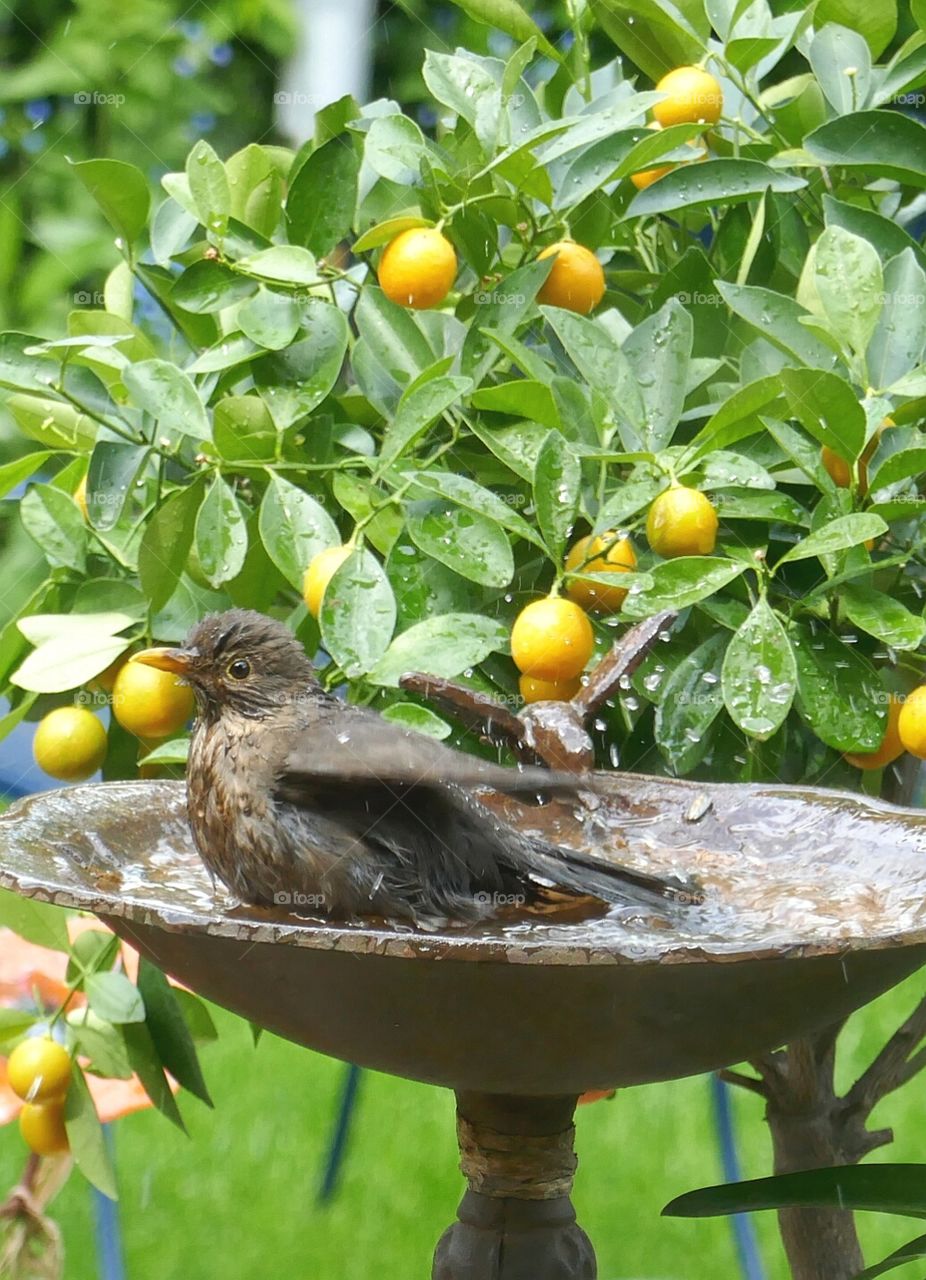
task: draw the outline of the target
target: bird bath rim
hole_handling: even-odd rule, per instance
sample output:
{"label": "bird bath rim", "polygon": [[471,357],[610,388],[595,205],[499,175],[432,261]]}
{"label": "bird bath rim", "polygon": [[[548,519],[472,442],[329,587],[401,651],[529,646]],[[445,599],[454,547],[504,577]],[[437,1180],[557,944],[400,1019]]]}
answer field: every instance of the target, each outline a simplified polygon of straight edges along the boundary
{"label": "bird bath rim", "polygon": [[[87,872],[85,885],[61,872],[59,862],[49,861],[47,874],[0,863],[0,887],[40,900],[175,932],[196,932],[243,941],[379,956],[532,965],[615,966],[735,963],[752,960],[801,958],[926,944],[926,925],[828,936],[796,936],[785,943],[757,941],[732,948],[704,943],[673,945],[672,933],[647,930],[645,946],[623,935],[609,944],[582,944],[583,923],[532,926],[529,934],[510,929],[500,934],[497,926],[453,927],[427,931],[400,925],[320,922],[309,917],[268,918],[269,911],[241,906],[229,913],[216,896],[212,910],[145,896],[143,875],[135,889],[107,892],[89,884],[93,872]],[[904,829],[922,829],[922,849],[926,852],[926,813],[835,790],[752,784],[694,783],[685,780],[621,773],[600,775],[616,790],[655,795],[660,805],[667,794],[685,804],[710,801],[708,808],[753,798],[757,801],[803,797],[854,809],[867,818],[904,816]],[[177,848],[179,857],[209,884],[186,829],[184,783],[176,781],[98,783],[41,793],[16,802],[0,818],[0,860],[7,826],[52,815],[63,796],[92,820],[93,810],[120,799],[129,813],[161,805],[165,829],[181,827],[189,848]],[[136,865],[149,865],[143,855]]]}

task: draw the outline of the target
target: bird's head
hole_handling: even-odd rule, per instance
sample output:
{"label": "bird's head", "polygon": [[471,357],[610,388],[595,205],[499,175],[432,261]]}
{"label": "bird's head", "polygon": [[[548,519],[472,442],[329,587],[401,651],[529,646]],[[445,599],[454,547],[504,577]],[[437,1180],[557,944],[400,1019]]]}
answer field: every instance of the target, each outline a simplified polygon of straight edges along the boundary
{"label": "bird's head", "polygon": [[299,642],[283,623],[254,611],[234,609],[207,616],[192,629],[182,646],[177,648],[151,648],[134,655],[131,660],[178,675],[193,688],[200,714],[216,715],[227,709],[252,718],[271,714],[275,708],[306,694],[320,692],[312,666]]}

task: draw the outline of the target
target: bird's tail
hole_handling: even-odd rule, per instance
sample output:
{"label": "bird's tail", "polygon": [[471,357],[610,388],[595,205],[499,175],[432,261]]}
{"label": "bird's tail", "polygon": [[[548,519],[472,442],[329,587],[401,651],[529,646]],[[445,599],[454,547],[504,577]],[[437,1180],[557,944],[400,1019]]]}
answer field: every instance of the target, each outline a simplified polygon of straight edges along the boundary
{"label": "bird's tail", "polygon": [[609,904],[637,903],[651,907],[659,903],[674,903],[680,906],[694,905],[703,901],[703,895],[696,883],[677,877],[661,877],[609,862],[599,857],[547,843],[532,842],[532,873],[550,882],[560,889],[581,896],[594,896]]}

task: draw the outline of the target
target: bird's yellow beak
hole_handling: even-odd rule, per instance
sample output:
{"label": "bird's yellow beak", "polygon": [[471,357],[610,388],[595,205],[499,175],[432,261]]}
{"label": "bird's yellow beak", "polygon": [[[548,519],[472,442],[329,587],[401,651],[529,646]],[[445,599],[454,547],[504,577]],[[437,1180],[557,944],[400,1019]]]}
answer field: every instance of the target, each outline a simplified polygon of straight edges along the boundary
{"label": "bird's yellow beak", "polygon": [[140,663],[167,672],[181,676],[188,674],[194,657],[188,650],[166,647],[152,647],[139,652],[131,656],[130,661]]}

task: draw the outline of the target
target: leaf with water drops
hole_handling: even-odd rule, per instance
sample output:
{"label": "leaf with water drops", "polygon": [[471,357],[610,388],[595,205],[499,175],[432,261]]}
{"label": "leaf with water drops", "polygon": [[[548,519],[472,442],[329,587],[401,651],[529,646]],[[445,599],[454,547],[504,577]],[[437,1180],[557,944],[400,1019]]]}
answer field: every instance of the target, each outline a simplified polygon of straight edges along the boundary
{"label": "leaf with water drops", "polygon": [[769,190],[784,193],[794,192],[806,186],[806,179],[770,167],[756,160],[723,158],[708,160],[680,166],[635,196],[625,214],[625,219],[664,213],[678,209],[712,205],[729,205],[751,199]]}
{"label": "leaf with water drops", "polygon": [[19,512],[23,527],[36,543],[52,568],[63,567],[82,574],[85,568],[88,545],[87,527],[72,496],[49,484],[32,485],[19,503]]}
{"label": "leaf with water drops", "polygon": [[804,139],[805,150],[822,165],[863,170],[865,182],[877,177],[886,177],[921,188],[926,187],[926,128],[913,117],[898,111],[858,111],[823,124]]}
{"label": "leaf with water drops", "polygon": [[445,376],[437,376],[409,390],[401,399],[394,419],[388,426],[384,434],[380,457],[381,467],[391,463],[413,446],[432,424],[453,406],[471,389],[472,384],[469,378]]}
{"label": "leaf with water drops", "polygon": [[151,359],[131,365],[124,371],[123,380],[132,402],[155,419],[158,434],[185,436],[200,440],[209,440],[210,428],[206,411],[192,380],[176,366],[165,360]]}
{"label": "leaf with water drops", "polygon": [[271,559],[290,584],[301,592],[305,572],[310,562],[320,552],[341,542],[335,523],[318,500],[279,475],[271,472],[267,489],[260,507],[259,522],[260,536]]}
{"label": "leaf with water drops", "polygon": [[797,665],[798,685],[797,709],[802,718],[821,740],[836,750],[867,753],[877,750],[881,744],[887,722],[887,699],[877,671],[856,645],[847,643],[825,626],[815,631],[801,623],[793,629],[793,647]]}
{"label": "leaf with water drops", "polygon": [[599,321],[556,307],[542,307],[542,312],[581,376],[607,399],[618,419],[618,428],[624,448],[630,452],[646,449],[646,412],[640,387],[627,356]]}
{"label": "leaf with water drops", "polygon": [[811,314],[791,297],[758,286],[740,285],[717,280],[716,287],[720,295],[734,313],[748,323],[762,337],[773,344],[798,363],[821,369],[832,369],[838,360],[835,353],[800,321]]}
{"label": "leaf with water drops", "polygon": [[771,737],[786,719],[794,698],[797,684],[797,669],[789,638],[779,618],[765,599],[761,599],[730,641],[722,666],[722,686],[724,702],[732,720],[746,734],[761,741]]}
{"label": "leaf with water drops", "polygon": [[507,651],[508,645],[508,630],[502,622],[482,615],[459,612],[424,619],[397,636],[370,674],[371,682],[395,687],[403,674],[415,672],[446,678],[452,678],[484,661],[490,653]]}
{"label": "leaf with water drops", "polygon": [[816,244],[813,260],[814,283],[827,327],[856,355],[863,355],[877,324],[883,306],[884,284],[881,262],[876,250],[864,239],[836,225],[825,229]]}
{"label": "leaf with water drops", "polygon": [[782,564],[816,556],[820,557],[861,544],[883,535],[888,527],[881,517],[870,513],[854,513],[833,519],[799,542],[781,557],[776,566],[776,570]]}
{"label": "leaf with water drops", "polygon": [[421,551],[473,582],[487,586],[501,588],[507,586],[514,573],[514,559],[507,534],[495,521],[474,511],[458,507],[448,508],[442,503],[436,503],[422,511],[414,511],[408,515],[407,528],[411,539]]}
{"label": "leaf with water drops", "polygon": [[884,267],[884,303],[876,326],[870,340],[866,356],[869,379],[876,388],[889,388],[920,365],[926,348],[926,275],[912,248],[907,248]]}
{"label": "leaf with water drops", "polygon": [[717,631],[683,658],[665,681],[656,708],[654,728],[655,740],[672,771],[680,776],[690,772],[702,759],[709,743],[708,732],[724,705],[720,674],[721,664],[730,637],[723,630]]}
{"label": "leaf with water drops", "polygon": [[449,737],[452,732],[451,726],[428,709],[417,704],[408,702],[397,702],[386,708],[381,714],[384,719],[403,728],[410,729],[439,740]]}
{"label": "leaf with water drops", "polygon": [[236,577],[242,568],[247,551],[248,539],[245,519],[234,493],[221,476],[216,476],[206,492],[196,517],[194,540],[199,561],[203,573],[210,586],[216,588]]}
{"label": "leaf with water drops", "polygon": [[580,465],[573,450],[560,432],[554,430],[549,433],[542,445],[536,461],[533,483],[533,493],[538,523],[551,557],[557,562],[561,559],[566,542],[574,526],[581,479]]}
{"label": "leaf with water drops", "polygon": [[721,557],[694,556],[672,559],[655,565],[648,570],[653,584],[642,590],[632,587],[623,605],[622,615],[635,620],[646,618],[665,609],[679,610],[713,595],[745,571],[747,564]]}
{"label": "leaf with water drops", "polygon": [[641,322],[623,343],[623,351],[635,376],[644,408],[644,446],[655,452],[666,446],[672,438],[684,407],[693,341],[693,323],[691,315],[673,297],[658,311]]}
{"label": "leaf with water drops", "polygon": [[290,243],[304,246],[317,255],[330,253],[339,241],[349,233],[355,213],[359,168],[359,157],[347,137],[343,135],[331,139],[311,153],[292,180],[286,200],[286,217]]}
{"label": "leaf with water drops", "polygon": [[325,590],[320,618],[322,644],[347,677],[354,678],[368,674],[389,646],[396,620],[396,604],[388,578],[376,557],[367,548],[356,548],[334,574]]}
{"label": "leaf with water drops", "polygon": [[186,173],[192,198],[200,220],[207,230],[221,237],[226,231],[231,208],[231,194],[225,167],[213,148],[203,139],[199,139],[189,154],[186,164]]}
{"label": "leaf with water drops", "polygon": [[841,589],[843,605],[848,620],[855,626],[878,639],[892,648],[902,650],[917,649],[926,633],[926,623],[921,615],[912,613],[903,603],[889,594],[853,583],[845,583]]}

